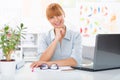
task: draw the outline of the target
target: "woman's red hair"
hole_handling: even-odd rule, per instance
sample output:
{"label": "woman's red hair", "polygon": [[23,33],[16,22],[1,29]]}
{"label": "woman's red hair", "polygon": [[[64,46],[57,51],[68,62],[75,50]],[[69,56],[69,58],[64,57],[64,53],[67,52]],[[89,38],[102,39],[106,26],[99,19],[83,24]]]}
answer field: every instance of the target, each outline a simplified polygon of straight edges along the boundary
{"label": "woman's red hair", "polygon": [[53,17],[53,16],[57,16],[64,15],[64,12],[62,8],[59,4],[55,3],[53,3],[49,5],[46,10],[46,15],[47,19],[49,19]]}

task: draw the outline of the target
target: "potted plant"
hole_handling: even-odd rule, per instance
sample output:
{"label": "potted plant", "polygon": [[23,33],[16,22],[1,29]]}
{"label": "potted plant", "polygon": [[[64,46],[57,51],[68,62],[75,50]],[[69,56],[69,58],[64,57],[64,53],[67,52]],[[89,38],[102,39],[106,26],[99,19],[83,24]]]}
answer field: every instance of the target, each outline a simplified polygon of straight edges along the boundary
{"label": "potted plant", "polygon": [[[0,61],[1,71],[4,75],[8,74],[8,75],[15,72],[15,60],[13,59],[11,59],[11,54],[15,51],[17,47],[20,43],[21,37],[24,38],[23,34],[24,36],[24,29],[25,31],[26,27],[25,28],[22,22],[19,27],[18,25],[17,28],[18,29],[12,29],[9,25],[5,25],[5,27],[1,30],[0,31],[1,31],[0,38],[0,47],[2,50],[2,52],[5,57],[5,59],[1,59]],[[12,70],[13,67],[14,70]]]}

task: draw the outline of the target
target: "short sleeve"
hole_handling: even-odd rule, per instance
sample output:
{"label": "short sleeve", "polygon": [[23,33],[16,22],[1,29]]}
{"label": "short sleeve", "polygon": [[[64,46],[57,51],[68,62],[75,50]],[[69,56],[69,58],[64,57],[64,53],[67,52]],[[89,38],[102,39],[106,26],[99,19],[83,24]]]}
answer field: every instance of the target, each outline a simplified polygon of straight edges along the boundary
{"label": "short sleeve", "polygon": [[74,35],[73,44],[71,45],[73,45],[71,57],[74,58],[77,62],[77,66],[79,66],[81,64],[82,60],[82,46],[81,41],[82,43],[81,39],[82,41],[80,33],[78,33]]}

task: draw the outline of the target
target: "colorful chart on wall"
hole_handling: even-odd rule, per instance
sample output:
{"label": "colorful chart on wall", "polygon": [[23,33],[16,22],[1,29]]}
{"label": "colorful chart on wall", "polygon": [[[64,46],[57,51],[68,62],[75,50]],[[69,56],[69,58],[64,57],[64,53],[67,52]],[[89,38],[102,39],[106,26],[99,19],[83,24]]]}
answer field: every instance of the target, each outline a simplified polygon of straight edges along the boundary
{"label": "colorful chart on wall", "polygon": [[96,3],[91,3],[89,4],[85,3],[87,4],[83,3],[85,4],[80,4],[80,33],[85,37],[95,36],[96,34],[103,33],[107,34],[108,33],[120,33],[120,27],[119,27],[120,25],[119,20],[120,22],[120,17],[119,15],[120,11],[118,10],[119,6],[120,8],[119,3],[113,3],[115,4],[108,3],[110,4]]}

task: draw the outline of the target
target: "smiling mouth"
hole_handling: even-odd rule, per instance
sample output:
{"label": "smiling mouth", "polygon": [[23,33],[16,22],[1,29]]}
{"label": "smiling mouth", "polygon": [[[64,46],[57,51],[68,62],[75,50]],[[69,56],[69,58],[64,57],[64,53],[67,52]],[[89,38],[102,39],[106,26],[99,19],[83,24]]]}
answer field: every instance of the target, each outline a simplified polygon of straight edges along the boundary
{"label": "smiling mouth", "polygon": [[59,27],[61,24],[61,22],[59,22],[54,24],[56,25],[54,26]]}

